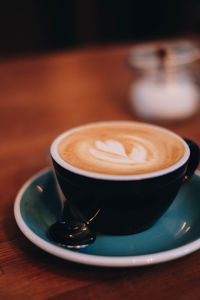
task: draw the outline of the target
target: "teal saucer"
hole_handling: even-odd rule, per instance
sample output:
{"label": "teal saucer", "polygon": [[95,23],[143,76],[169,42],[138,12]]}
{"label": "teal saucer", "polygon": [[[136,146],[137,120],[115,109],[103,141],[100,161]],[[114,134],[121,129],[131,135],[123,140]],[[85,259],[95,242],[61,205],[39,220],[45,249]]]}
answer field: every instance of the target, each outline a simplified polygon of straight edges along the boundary
{"label": "teal saucer", "polygon": [[46,251],[52,254],[67,260],[90,265],[117,267],[129,267],[145,265],[168,261],[188,254],[200,248],[200,203],[199,199],[200,191],[200,179],[199,172],[195,174],[191,180],[183,185],[173,204],[154,226],[144,232],[136,234],[123,236],[117,236],[98,234],[95,242],[88,247],[77,250],[70,250],[56,244],[49,239],[47,233],[50,226],[58,219],[61,208],[52,170],[48,169],[37,174],[25,183],[17,195],[14,208],[15,218],[19,227],[26,237],[36,245]]}

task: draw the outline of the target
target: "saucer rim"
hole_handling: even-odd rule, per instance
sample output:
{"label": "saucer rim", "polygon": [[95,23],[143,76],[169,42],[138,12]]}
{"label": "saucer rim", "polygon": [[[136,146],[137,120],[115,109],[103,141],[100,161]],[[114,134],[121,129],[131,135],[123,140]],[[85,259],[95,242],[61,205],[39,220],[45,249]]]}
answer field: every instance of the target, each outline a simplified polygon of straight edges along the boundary
{"label": "saucer rim", "polygon": [[[17,224],[19,228],[26,238],[34,244],[46,252],[53,255],[65,260],[71,261],[77,263],[96,266],[103,267],[136,267],[161,263],[177,259],[189,254],[199,249],[200,247],[200,238],[194,241],[173,249],[149,254],[133,256],[107,256],[95,255],[83,253],[75,252],[71,250],[63,248],[46,241],[40,237],[29,228],[23,219],[21,214],[20,205],[23,194],[33,181],[39,177],[50,171],[52,171],[51,168],[45,168],[32,176],[22,185],[17,194],[15,199],[14,206],[14,216]],[[196,170],[195,174],[200,177],[200,171]]]}

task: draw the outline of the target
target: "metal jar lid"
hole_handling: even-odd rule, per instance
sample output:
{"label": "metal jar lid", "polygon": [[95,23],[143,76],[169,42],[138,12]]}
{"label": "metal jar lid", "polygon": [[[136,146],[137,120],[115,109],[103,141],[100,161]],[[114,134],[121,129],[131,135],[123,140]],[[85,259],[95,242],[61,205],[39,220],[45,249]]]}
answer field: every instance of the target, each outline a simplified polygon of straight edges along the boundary
{"label": "metal jar lid", "polygon": [[143,44],[135,47],[131,50],[128,60],[130,67],[137,69],[145,70],[150,69],[158,69],[163,63],[169,67],[176,67],[182,65],[188,64],[193,62],[200,58],[200,52],[199,48],[195,43],[185,40],[184,41],[172,42],[159,42]]}

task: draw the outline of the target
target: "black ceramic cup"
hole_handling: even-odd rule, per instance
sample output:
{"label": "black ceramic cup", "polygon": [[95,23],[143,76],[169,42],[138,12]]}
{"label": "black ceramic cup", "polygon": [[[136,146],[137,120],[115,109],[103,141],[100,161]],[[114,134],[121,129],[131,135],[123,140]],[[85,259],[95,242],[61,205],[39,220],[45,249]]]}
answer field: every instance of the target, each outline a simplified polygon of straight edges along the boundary
{"label": "black ceramic cup", "polygon": [[[62,192],[72,208],[79,216],[89,226],[98,232],[120,235],[137,233],[145,230],[149,228],[162,216],[172,203],[175,198],[180,187],[193,174],[199,163],[199,148],[195,143],[187,139],[183,139],[172,132],[167,131],[181,140],[185,148],[185,152],[182,158],[176,163],[170,167],[156,172],[134,175],[107,175],[95,173],[76,168],[65,162],[60,156],[57,150],[57,147],[61,139],[78,128],[65,132],[55,139],[51,146],[50,152],[56,177]],[[63,207],[63,216],[65,219],[65,207]],[[166,130],[159,127],[159,129]]]}

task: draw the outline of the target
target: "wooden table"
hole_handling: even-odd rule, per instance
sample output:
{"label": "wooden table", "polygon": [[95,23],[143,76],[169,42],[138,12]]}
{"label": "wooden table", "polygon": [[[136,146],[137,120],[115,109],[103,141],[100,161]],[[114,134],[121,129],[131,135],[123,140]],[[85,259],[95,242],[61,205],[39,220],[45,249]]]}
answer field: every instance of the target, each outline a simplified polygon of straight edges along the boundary
{"label": "wooden table", "polygon": [[[7,299],[114,299],[200,299],[200,289],[199,285],[200,271],[200,251],[172,262],[147,267],[115,269],[89,267],[65,261],[45,253],[26,239],[16,225],[13,214],[13,206],[16,194],[23,183],[33,174],[48,165],[47,152],[51,141],[61,132],[74,126],[94,121],[109,120],[139,120],[131,111],[128,102],[128,90],[133,77],[126,65],[126,58],[130,49],[130,45],[118,46],[71,51],[66,51],[34,57],[20,58],[0,62],[0,138],[1,142],[0,151],[1,170],[0,179],[0,299]],[[189,137],[200,144],[200,111],[192,119],[182,122],[163,124],[168,128],[183,136]]]}

